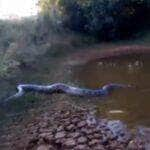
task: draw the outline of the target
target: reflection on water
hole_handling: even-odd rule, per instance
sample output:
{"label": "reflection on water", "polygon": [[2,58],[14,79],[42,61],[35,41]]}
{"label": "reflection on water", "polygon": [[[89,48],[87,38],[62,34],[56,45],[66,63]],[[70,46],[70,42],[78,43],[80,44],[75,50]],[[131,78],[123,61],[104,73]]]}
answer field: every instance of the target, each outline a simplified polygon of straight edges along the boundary
{"label": "reflection on water", "polygon": [[105,84],[110,82],[130,84],[134,85],[138,88],[116,91],[110,96],[109,96],[107,101],[100,102],[99,101],[97,105],[98,107],[99,113],[110,118],[115,119],[120,119],[125,121],[131,125],[139,124],[146,125],[150,126],[150,56],[135,56],[133,57],[125,57],[108,60],[96,60],[88,63],[84,65],[75,66],[74,68],[73,75],[73,79],[78,81],[78,83],[82,86],[88,87],[91,88],[97,88]]}

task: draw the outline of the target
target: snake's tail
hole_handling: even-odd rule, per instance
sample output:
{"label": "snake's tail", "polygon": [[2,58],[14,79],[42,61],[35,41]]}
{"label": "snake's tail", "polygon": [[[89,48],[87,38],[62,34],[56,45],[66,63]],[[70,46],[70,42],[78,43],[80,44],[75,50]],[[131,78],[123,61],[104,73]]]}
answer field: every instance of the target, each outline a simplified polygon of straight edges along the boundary
{"label": "snake's tail", "polygon": [[26,93],[24,92],[20,92],[16,93],[16,94],[9,97],[1,101],[0,106],[1,107],[5,107],[3,108],[7,107],[8,103],[9,105],[9,102],[22,96]]}

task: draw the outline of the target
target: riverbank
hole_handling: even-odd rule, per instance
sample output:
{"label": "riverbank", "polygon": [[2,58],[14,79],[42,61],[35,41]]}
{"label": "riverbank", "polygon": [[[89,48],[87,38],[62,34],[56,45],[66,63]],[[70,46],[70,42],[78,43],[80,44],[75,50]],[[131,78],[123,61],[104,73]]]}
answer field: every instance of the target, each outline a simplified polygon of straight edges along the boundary
{"label": "riverbank", "polygon": [[80,63],[85,64],[86,62],[90,62],[98,60],[105,60],[109,59],[122,57],[127,56],[148,55],[146,54],[150,55],[150,46],[138,45],[127,45],[129,44],[123,45],[124,44],[120,45],[110,44],[111,45],[104,44],[104,46],[102,45],[97,45],[96,47],[92,48],[90,48],[84,51],[76,52],[68,58],[68,63],[69,61],[70,65],[75,65]]}
{"label": "riverbank", "polygon": [[32,150],[66,150],[70,149],[79,150],[92,150],[90,149],[97,150],[106,150],[110,149],[115,150],[117,149],[122,150],[144,150],[146,145],[148,145],[143,137],[142,138],[138,135],[132,132],[127,129],[126,125],[119,121],[114,121],[100,118],[96,117],[94,113],[94,109],[86,107],[80,107],[73,105],[67,101],[58,101],[44,108],[45,112],[41,112],[37,115],[34,116],[32,111],[32,115],[26,119],[15,121],[12,126],[5,128],[5,133],[1,138],[0,146],[3,150],[5,149],[10,150],[8,149],[15,150],[23,149]]}

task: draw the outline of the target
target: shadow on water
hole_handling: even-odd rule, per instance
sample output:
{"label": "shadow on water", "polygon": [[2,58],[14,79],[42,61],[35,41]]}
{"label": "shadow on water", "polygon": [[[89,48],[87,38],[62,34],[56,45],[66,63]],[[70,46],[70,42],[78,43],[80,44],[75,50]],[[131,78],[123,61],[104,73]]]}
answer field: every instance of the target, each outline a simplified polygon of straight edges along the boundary
{"label": "shadow on water", "polygon": [[106,60],[97,60],[81,65],[75,66],[73,69],[73,79],[77,81],[79,85],[86,87],[93,88],[97,88],[107,83],[113,82],[118,83],[130,84],[136,86],[136,88],[117,91],[113,92],[112,95],[107,98],[108,100],[97,102],[97,106],[98,114],[101,116],[107,117],[111,119],[120,119],[127,122],[130,125],[145,125],[150,126],[150,70],[150,56],[140,55],[142,56],[132,56],[117,58]]}

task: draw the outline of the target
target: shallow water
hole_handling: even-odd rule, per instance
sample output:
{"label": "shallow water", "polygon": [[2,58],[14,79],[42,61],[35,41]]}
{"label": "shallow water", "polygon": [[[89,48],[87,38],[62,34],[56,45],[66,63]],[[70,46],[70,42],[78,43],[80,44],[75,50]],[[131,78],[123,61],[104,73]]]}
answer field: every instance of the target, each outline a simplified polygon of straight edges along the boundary
{"label": "shallow water", "polygon": [[73,70],[73,79],[81,86],[92,88],[97,88],[104,85],[104,84],[112,82],[117,83],[131,84],[137,86],[135,88],[120,90],[115,91],[103,101],[97,102],[98,114],[113,119],[120,119],[128,123],[128,125],[143,125],[150,126],[150,56],[129,56],[127,57],[117,58],[106,60],[97,60],[81,65],[75,66]]}

